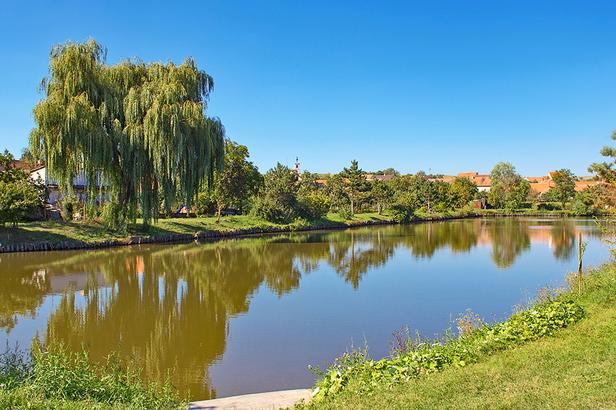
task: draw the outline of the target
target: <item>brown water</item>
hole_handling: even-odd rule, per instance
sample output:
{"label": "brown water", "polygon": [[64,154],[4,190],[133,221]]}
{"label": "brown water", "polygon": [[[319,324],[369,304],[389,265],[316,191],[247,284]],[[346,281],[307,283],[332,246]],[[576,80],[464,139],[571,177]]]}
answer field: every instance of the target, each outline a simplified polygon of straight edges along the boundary
{"label": "brown water", "polygon": [[608,259],[608,251],[600,240],[593,220],[534,219],[478,219],[399,226],[374,227],[330,232],[299,233],[196,244],[137,246],[104,250],[11,254],[0,255],[0,342],[27,348],[34,336],[44,341],[60,340],[73,349],[86,348],[96,360],[116,351],[123,358],[141,365],[147,378],[161,380],[169,373],[174,384],[192,399],[311,386],[314,379],[306,365],[325,365],[350,346],[363,346],[366,342],[373,357],[387,356],[393,332],[405,325],[427,337],[442,333],[468,307],[488,320],[507,318],[514,306],[530,299],[540,287],[563,285],[566,272],[577,269],[576,234],[581,231],[588,244],[584,263],[593,265]]}

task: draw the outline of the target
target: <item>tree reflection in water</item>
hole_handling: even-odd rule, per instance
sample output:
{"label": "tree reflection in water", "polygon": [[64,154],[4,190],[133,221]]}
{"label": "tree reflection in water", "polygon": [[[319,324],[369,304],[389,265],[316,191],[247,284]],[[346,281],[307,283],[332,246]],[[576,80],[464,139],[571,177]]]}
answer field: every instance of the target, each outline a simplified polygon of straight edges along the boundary
{"label": "tree reflection in water", "polygon": [[[517,257],[536,241],[550,245],[556,258],[567,259],[574,255],[577,224],[567,220],[536,221],[503,218],[485,220],[481,219],[399,226],[361,228],[345,231],[301,233],[199,244],[157,245],[84,252],[55,252],[32,254],[7,254],[1,256],[2,282],[0,289],[0,327],[9,333],[20,318],[34,317],[46,296],[54,293],[63,295],[46,324],[45,342],[59,340],[73,349],[86,348],[94,359],[101,359],[112,352],[117,352],[121,358],[139,365],[148,379],[161,381],[167,377],[185,393],[201,398],[214,397],[216,392],[208,373],[211,365],[221,359],[226,347],[230,318],[248,312],[252,296],[263,284],[280,297],[299,287],[301,279],[324,263],[332,267],[341,278],[355,289],[359,288],[364,275],[387,262],[399,250],[418,258],[431,258],[438,250],[446,248],[454,252],[468,252],[478,245],[490,245],[493,263],[502,269],[511,266]],[[596,231],[586,230],[584,235],[597,235]]]}

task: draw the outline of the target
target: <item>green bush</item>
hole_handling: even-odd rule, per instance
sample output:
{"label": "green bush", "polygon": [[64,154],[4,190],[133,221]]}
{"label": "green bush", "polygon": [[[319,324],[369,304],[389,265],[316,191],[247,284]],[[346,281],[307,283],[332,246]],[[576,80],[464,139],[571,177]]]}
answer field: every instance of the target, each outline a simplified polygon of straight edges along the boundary
{"label": "green bush", "polygon": [[553,202],[541,202],[537,204],[537,209],[540,210],[552,211],[555,210],[562,210],[562,208],[561,204]]}
{"label": "green bush", "polygon": [[198,193],[197,198],[195,205],[197,215],[201,216],[212,215],[214,214],[216,210],[215,203],[210,192],[206,191],[202,191]]}
{"label": "green bush", "polygon": [[16,226],[18,222],[28,219],[28,217],[38,213],[38,209],[42,207],[42,203],[39,192],[35,185],[26,180],[18,180],[9,182],[0,180],[0,224],[3,225],[8,222]]}
{"label": "green bush", "polygon": [[301,216],[311,220],[322,218],[327,214],[330,208],[330,201],[328,196],[323,192],[314,190],[298,196],[298,205],[299,209],[298,212]]}
{"label": "green bush", "polygon": [[399,223],[408,223],[412,221],[415,215],[415,211],[412,206],[401,202],[397,202],[391,206],[390,212],[393,219]]}
{"label": "green bush", "polygon": [[265,175],[264,180],[264,186],[261,193],[255,200],[253,206],[252,213],[271,222],[280,223],[291,223],[298,215],[299,208],[297,201],[297,194],[299,186],[297,174],[289,168],[278,163],[275,168],[270,169]]}
{"label": "green bush", "polygon": [[571,210],[574,215],[579,216],[585,216],[594,215],[598,211],[594,208],[592,199],[582,194],[575,195],[575,197],[571,205]]}
{"label": "green bush", "polygon": [[580,305],[570,300],[557,300],[548,301],[529,310],[515,314],[507,321],[493,325],[485,325],[475,330],[447,340],[443,342],[427,343],[405,343],[408,348],[392,357],[379,360],[370,360],[365,352],[348,353],[337,359],[336,363],[325,372],[317,383],[314,398],[317,401],[336,394],[346,388],[351,381],[358,382],[357,388],[361,391],[368,391],[383,383],[392,384],[407,381],[429,373],[440,371],[447,367],[461,367],[478,361],[482,356],[493,352],[510,348],[542,337],[551,335],[558,330],[578,321],[584,317],[584,310]]}
{"label": "green bush", "polygon": [[125,217],[122,211],[122,207],[118,204],[113,202],[108,202],[103,205],[100,217],[104,226],[111,231],[121,232],[125,232],[127,227],[127,222]]}
{"label": "green bush", "polygon": [[75,213],[79,205],[79,203],[75,197],[71,195],[67,195],[61,199],[60,204],[61,213],[63,220],[68,221],[72,221]]}
{"label": "green bush", "polygon": [[337,212],[340,217],[346,220],[349,220],[353,218],[353,214],[351,211],[350,205],[344,205],[346,206],[341,206],[339,207]]}
{"label": "green bush", "polygon": [[297,216],[296,210],[290,205],[278,202],[274,198],[267,196],[263,197],[257,197],[253,203],[252,214],[271,222],[284,224],[291,223]]}

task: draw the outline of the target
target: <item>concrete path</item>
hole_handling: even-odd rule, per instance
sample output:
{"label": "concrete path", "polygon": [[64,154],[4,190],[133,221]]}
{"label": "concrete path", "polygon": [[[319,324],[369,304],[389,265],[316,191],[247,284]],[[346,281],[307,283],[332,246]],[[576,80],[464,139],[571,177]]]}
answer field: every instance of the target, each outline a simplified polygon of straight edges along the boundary
{"label": "concrete path", "polygon": [[311,397],[311,389],[298,389],[296,390],[290,390],[260,393],[243,395],[209,400],[199,401],[190,403],[189,408],[191,410],[201,409],[204,410],[232,409],[237,410],[276,410],[284,408],[292,407],[302,400],[307,402]]}

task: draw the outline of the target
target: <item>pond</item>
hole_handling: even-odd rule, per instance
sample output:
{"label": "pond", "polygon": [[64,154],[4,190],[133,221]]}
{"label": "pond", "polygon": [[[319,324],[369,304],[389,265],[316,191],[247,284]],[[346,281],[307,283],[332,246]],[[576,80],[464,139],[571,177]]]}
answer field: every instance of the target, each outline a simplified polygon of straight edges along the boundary
{"label": "pond", "polygon": [[442,334],[468,308],[488,321],[504,319],[544,287],[557,288],[566,283],[566,273],[577,269],[577,236],[580,232],[587,243],[584,266],[599,264],[609,258],[608,248],[601,242],[595,221],[580,219],[520,219],[504,218],[461,220],[400,226],[367,227],[338,231],[297,233],[177,245],[145,245],[104,250],[8,254],[0,254],[0,343],[27,349],[35,336],[43,342],[61,341],[75,351],[85,347],[96,361],[115,351],[124,359],[139,363],[147,379],[162,380],[168,375],[176,387],[193,400],[272,390],[311,387],[315,378],[306,367],[310,364],[323,367],[349,348],[367,345],[372,358],[388,355],[395,331],[405,327],[426,337]]}

